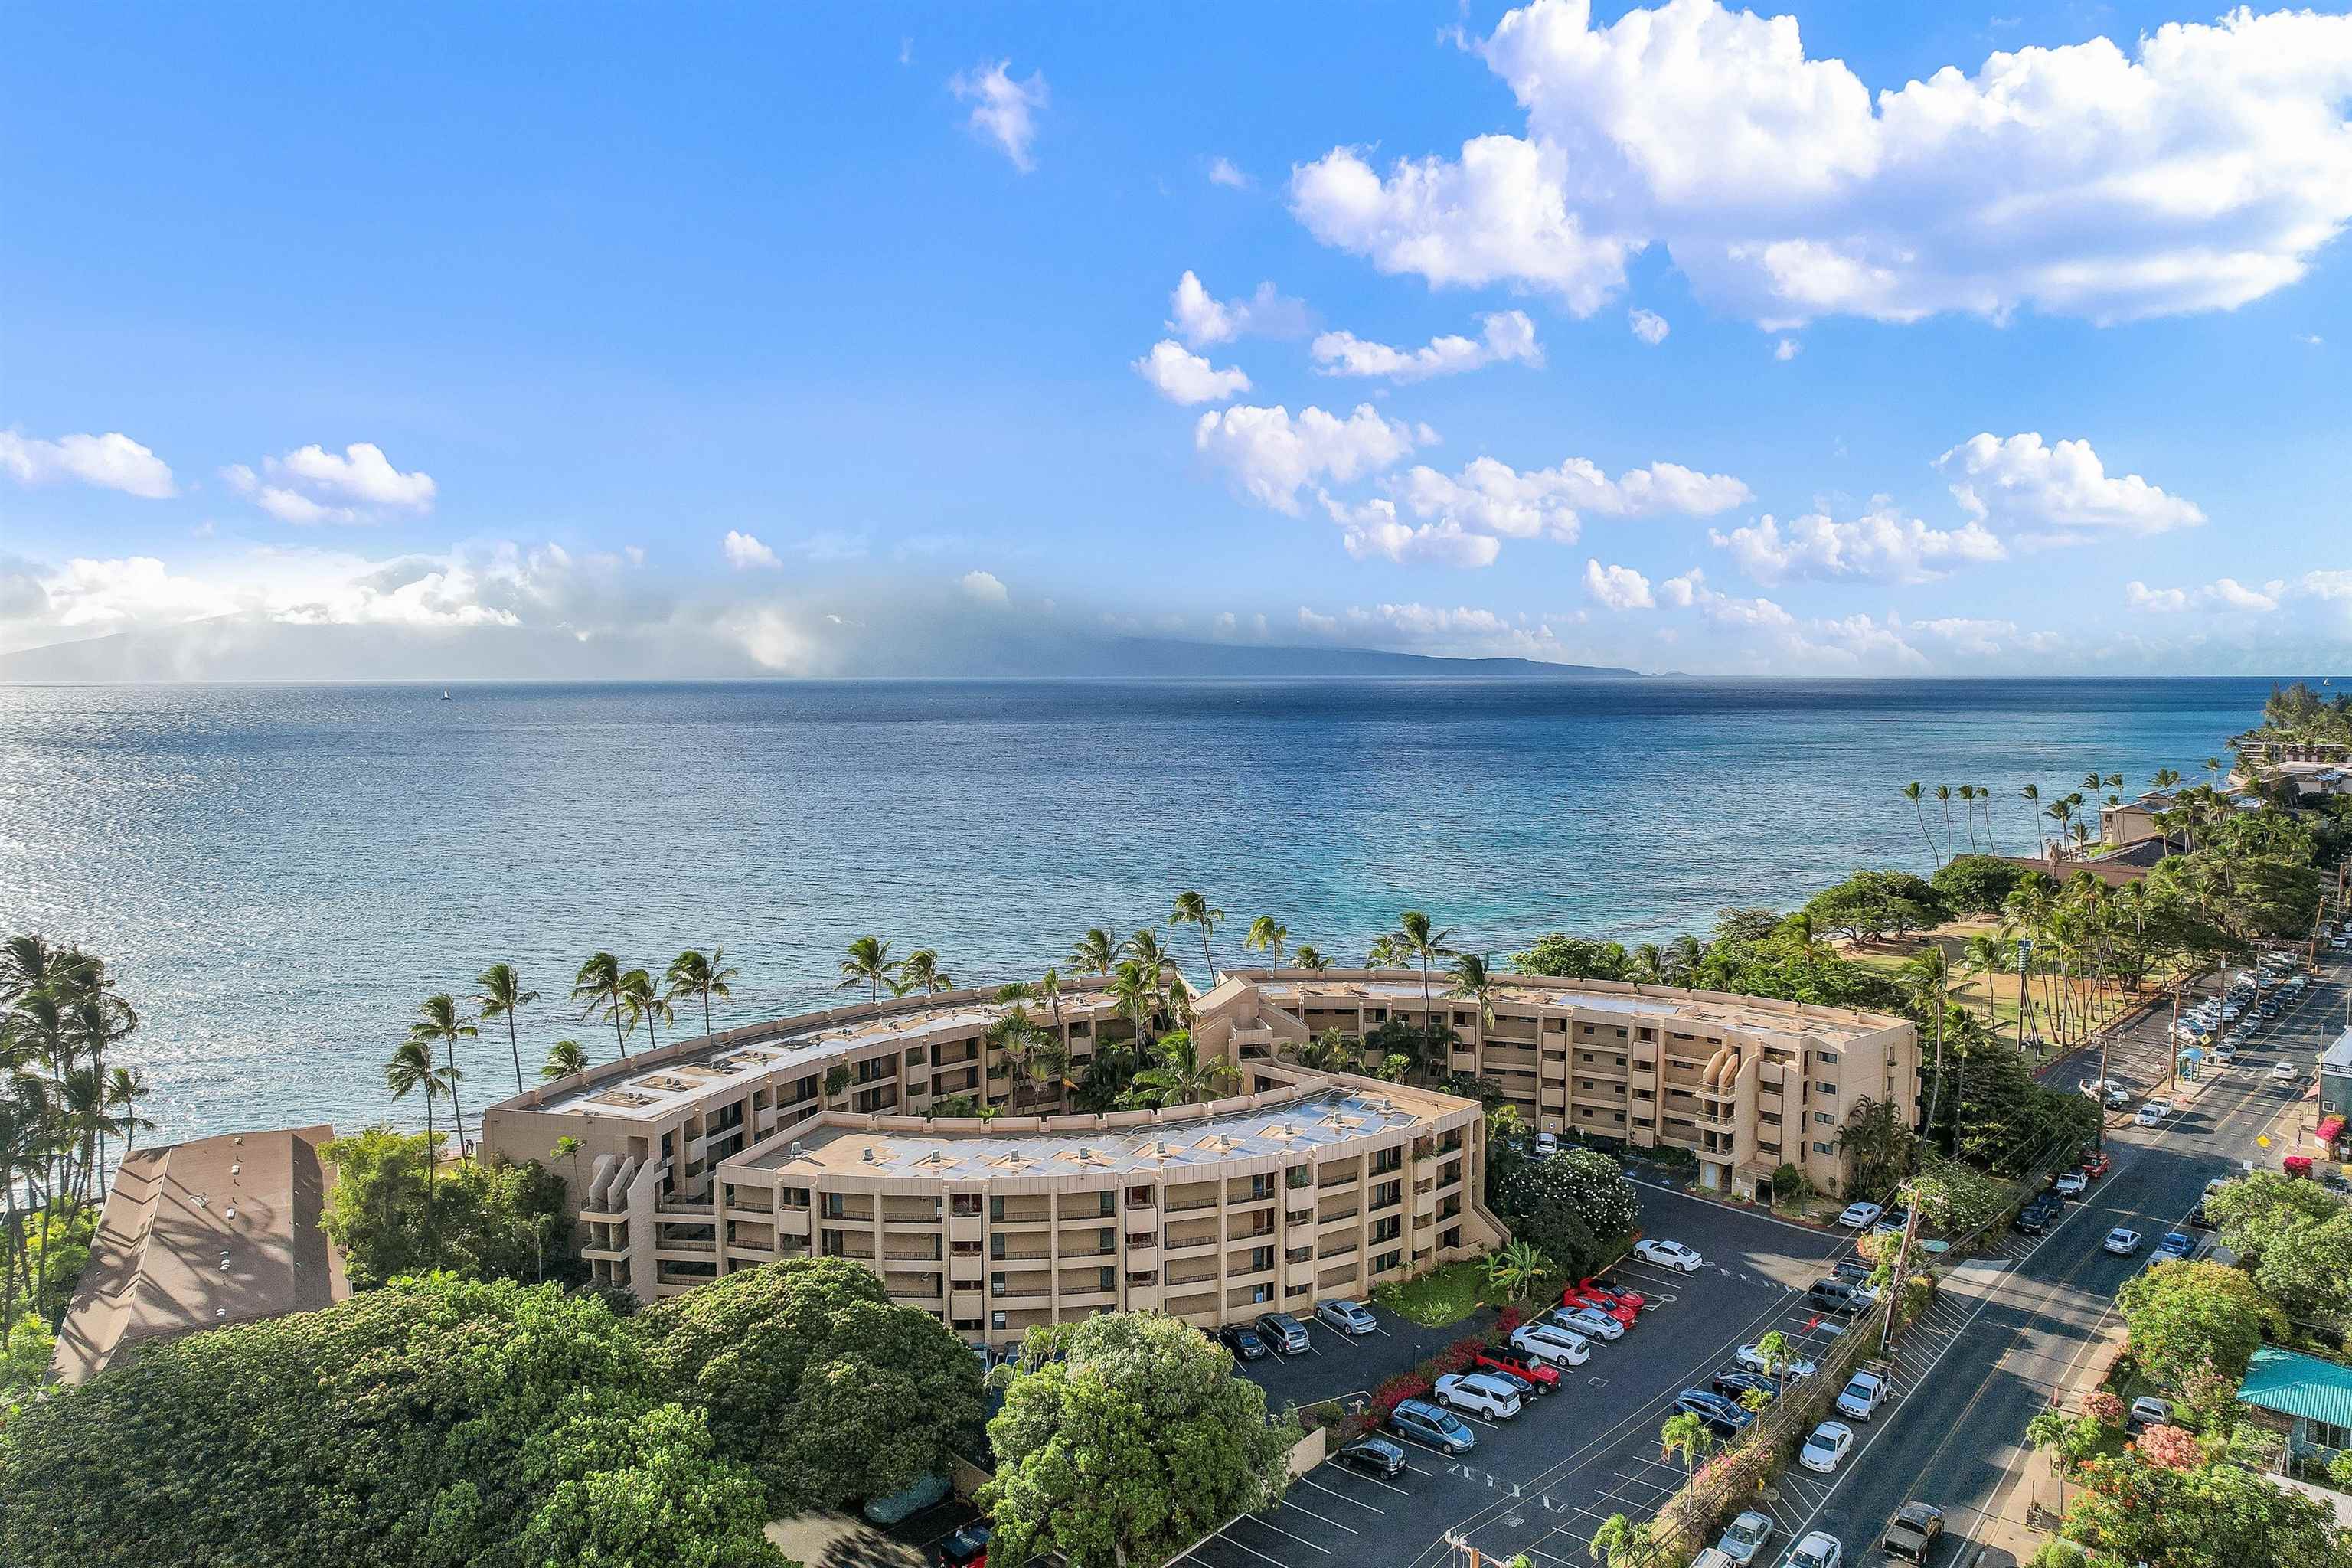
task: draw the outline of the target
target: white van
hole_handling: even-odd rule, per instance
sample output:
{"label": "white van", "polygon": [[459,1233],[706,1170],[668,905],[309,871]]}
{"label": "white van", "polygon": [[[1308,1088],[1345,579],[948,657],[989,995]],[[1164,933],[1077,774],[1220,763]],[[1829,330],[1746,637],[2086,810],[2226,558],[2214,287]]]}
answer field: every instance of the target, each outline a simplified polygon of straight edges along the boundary
{"label": "white van", "polygon": [[1511,1347],[1559,1369],[1571,1368],[1586,1364],[1591,1353],[1589,1344],[1578,1335],[1549,1324],[1536,1322],[1523,1325],[1511,1335]]}

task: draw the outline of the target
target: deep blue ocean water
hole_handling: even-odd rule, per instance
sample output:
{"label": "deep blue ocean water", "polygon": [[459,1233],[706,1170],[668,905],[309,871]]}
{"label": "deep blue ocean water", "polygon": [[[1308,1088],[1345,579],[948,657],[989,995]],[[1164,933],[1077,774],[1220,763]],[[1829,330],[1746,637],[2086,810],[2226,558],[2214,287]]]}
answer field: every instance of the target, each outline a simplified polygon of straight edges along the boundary
{"label": "deep blue ocean water", "polygon": [[[1175,891],[1201,888],[1234,921],[1216,936],[1220,962],[1238,962],[1248,919],[1273,912],[1299,941],[1352,960],[1408,906],[1427,910],[1467,948],[1505,955],[1548,930],[1656,940],[1731,904],[1790,905],[1863,862],[1928,868],[1905,781],[1990,786],[2000,847],[2029,843],[2023,783],[2060,795],[2095,766],[2140,788],[2164,764],[2189,774],[2257,718],[2268,680],[2055,680],[1979,682],[1276,683],[929,682],[580,686],[338,687],[0,688],[0,931],[37,930],[105,955],[146,1022],[129,1053],[148,1067],[161,1137],[329,1120],[349,1127],[388,1115],[380,1068],[422,997],[509,960],[545,997],[522,1024],[527,1071],[561,1036],[612,1049],[563,1000],[580,958],[600,947],[658,973],[682,946],[722,944],[742,974],[721,1026],[825,1004],[844,943],[863,931],[937,949],[958,982],[1034,976],[1087,927],[1163,923]],[[467,1063],[467,1110],[513,1086],[502,1025]],[[1197,933],[1165,933],[1198,977]]]}

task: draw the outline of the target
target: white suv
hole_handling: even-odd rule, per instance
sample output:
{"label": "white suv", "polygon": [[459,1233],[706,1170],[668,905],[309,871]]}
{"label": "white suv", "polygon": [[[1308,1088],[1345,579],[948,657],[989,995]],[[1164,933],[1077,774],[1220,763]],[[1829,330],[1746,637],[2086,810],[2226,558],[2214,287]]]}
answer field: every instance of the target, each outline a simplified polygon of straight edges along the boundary
{"label": "white suv", "polygon": [[1452,1409],[1472,1413],[1493,1419],[1506,1419],[1518,1415],[1521,1406],[1517,1393],[1497,1379],[1483,1373],[1451,1373],[1436,1378],[1434,1388],[1438,1402]]}
{"label": "white suv", "polygon": [[1585,1364],[1591,1354],[1589,1344],[1580,1337],[1565,1330],[1548,1324],[1538,1322],[1524,1325],[1513,1333],[1509,1342],[1512,1348],[1557,1368],[1572,1368]]}

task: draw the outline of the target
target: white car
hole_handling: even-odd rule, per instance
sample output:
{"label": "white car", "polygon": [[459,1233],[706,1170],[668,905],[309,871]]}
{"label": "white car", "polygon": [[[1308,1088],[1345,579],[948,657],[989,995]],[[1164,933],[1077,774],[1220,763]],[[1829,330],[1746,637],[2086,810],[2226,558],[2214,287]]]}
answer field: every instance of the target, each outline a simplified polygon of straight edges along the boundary
{"label": "white car", "polygon": [[2130,1257],[2136,1254],[2143,1239],[2138,1232],[2118,1226],[2108,1232],[2103,1244],[2105,1251],[2117,1256]]}
{"label": "white car", "polygon": [[1524,1325],[1513,1333],[1509,1342],[1513,1349],[1557,1368],[1572,1368],[1584,1365],[1590,1357],[1590,1347],[1580,1337],[1561,1329],[1539,1321]]}
{"label": "white car", "polygon": [[1540,1158],[1549,1158],[1558,1153],[1559,1145],[1558,1135],[1554,1131],[1546,1131],[1537,1133],[1534,1142],[1534,1153]]}
{"label": "white car", "polygon": [[[1773,1370],[1763,1352],[1754,1343],[1741,1345],[1734,1353],[1734,1361],[1745,1370],[1766,1376],[1774,1376]],[[1799,1357],[1791,1356],[1787,1359],[1780,1375],[1790,1382],[1799,1381],[1812,1374],[1816,1369],[1813,1363]]]}
{"label": "white car", "polygon": [[1854,1435],[1852,1428],[1841,1422],[1823,1422],[1819,1425],[1806,1439],[1798,1455],[1798,1461],[1802,1467],[1821,1474],[1832,1474],[1853,1448]]}
{"label": "white car", "polygon": [[2241,1042],[2234,1037],[2224,1040],[2211,1051],[2212,1058],[2219,1065],[2228,1066],[2235,1062]]}
{"label": "white car", "polygon": [[1843,1547],[1836,1539],[1822,1531],[1811,1531],[1797,1542],[1782,1562],[1781,1568],[1843,1568]]}
{"label": "white car", "polygon": [[2134,1120],[2136,1124],[2142,1127],[2158,1127],[2171,1114],[2173,1107],[2168,1100],[2158,1099],[2145,1102],[2136,1113]]}
{"label": "white car", "polygon": [[1705,1263],[1702,1255],[1676,1241],[1646,1238],[1635,1244],[1633,1251],[1634,1256],[1654,1265],[1675,1269],[1685,1274],[1695,1273]]}
{"label": "white car", "polygon": [[1546,1321],[1587,1339],[1597,1338],[1612,1343],[1622,1337],[1625,1326],[1613,1317],[1590,1309],[1557,1310],[1546,1316]]}
{"label": "white car", "polygon": [[1517,1393],[1499,1380],[1483,1373],[1455,1373],[1440,1376],[1433,1386],[1437,1401],[1447,1407],[1499,1420],[1517,1415],[1521,1407]]}
{"label": "white car", "polygon": [[1746,1565],[1755,1562],[1775,1532],[1776,1525],[1770,1516],[1759,1510],[1749,1510],[1742,1512],[1729,1523],[1715,1548],[1736,1563]]}
{"label": "white car", "polygon": [[2078,1170],[2062,1173],[2057,1178],[2053,1189],[2062,1198],[2079,1196],[2087,1190],[2088,1177],[2082,1172]]}
{"label": "white car", "polygon": [[1870,1420],[1876,1408],[1890,1396],[1890,1389],[1884,1378],[1872,1373],[1857,1372],[1836,1400],[1836,1407],[1840,1414],[1864,1422]]}
{"label": "white car", "polygon": [[2300,1073],[2291,1062],[2282,1061],[2273,1065],[2269,1075],[2270,1079],[2276,1081],[2292,1081],[2298,1079]]}
{"label": "white car", "polygon": [[1843,1226],[1858,1230],[1866,1228],[1877,1220],[1884,1212],[1883,1205],[1865,1202],[1856,1202],[1847,1206],[1837,1217],[1837,1223]]}

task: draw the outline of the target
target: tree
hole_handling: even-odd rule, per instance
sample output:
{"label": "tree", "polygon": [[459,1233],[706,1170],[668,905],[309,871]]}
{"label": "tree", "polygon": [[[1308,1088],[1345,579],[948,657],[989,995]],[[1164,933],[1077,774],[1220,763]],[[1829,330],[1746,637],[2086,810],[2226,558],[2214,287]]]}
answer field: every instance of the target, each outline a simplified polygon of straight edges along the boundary
{"label": "tree", "polygon": [[1118,944],[1105,928],[1091,928],[1074,943],[1066,960],[1075,974],[1108,978],[1113,973],[1118,958]]}
{"label": "tree", "polygon": [[898,978],[891,984],[895,994],[929,995],[953,989],[953,981],[941,966],[939,956],[935,950],[926,947],[913,950],[899,963]]}
{"label": "tree", "polygon": [[1219,1057],[1202,1058],[1190,1032],[1178,1030],[1157,1042],[1155,1064],[1136,1073],[1130,1095],[1141,1102],[1166,1108],[1199,1103],[1213,1098],[1239,1079],[1238,1070]]}
{"label": "tree", "polygon": [[1686,1412],[1678,1412],[1664,1421],[1659,1433],[1662,1459],[1679,1458],[1687,1470],[1695,1469],[1697,1460],[1712,1447],[1709,1428],[1696,1415]]}
{"label": "tree", "polygon": [[1757,1341],[1757,1349],[1768,1372],[1776,1381],[1776,1393],[1784,1393],[1786,1376],[1795,1357],[1790,1342],[1781,1331],[1774,1330],[1767,1332]]}
{"label": "tree", "polygon": [[[434,1102],[452,1088],[433,1060],[429,1041],[414,1035],[396,1047],[383,1068],[386,1086],[395,1102],[419,1090],[425,1097],[426,1121],[425,1157],[428,1166],[437,1158],[437,1135],[434,1128]],[[428,1180],[424,1191],[423,1225],[428,1239],[432,1233],[431,1185]]]}
{"label": "tree", "polygon": [[620,994],[627,1022],[627,1033],[634,1034],[640,1022],[646,1027],[650,1048],[658,1048],[657,1025],[673,1019],[673,1012],[667,1001],[656,988],[648,971],[639,968],[627,971],[619,980]]}
{"label": "tree", "polygon": [[1272,916],[1261,915],[1253,921],[1244,942],[1247,950],[1270,952],[1275,970],[1281,969],[1283,954],[1288,935],[1286,927],[1275,920]]}
{"label": "tree", "polygon": [[1865,1096],[1857,1100],[1838,1131],[1837,1147],[1848,1163],[1850,1190],[1874,1194],[1888,1190],[1909,1169],[1917,1140],[1907,1121],[1892,1102]]}
{"label": "tree", "polygon": [[2246,1564],[2295,1564],[2299,1568],[2344,1568],[2352,1563],[2352,1534],[2335,1527],[2328,1505],[2274,1485],[2268,1479],[2232,1463],[2213,1464],[2183,1470],[2154,1463],[2135,1447],[2117,1455],[2085,1458],[2076,1473],[2083,1488],[2066,1509],[2062,1536],[2125,1563],[2146,1563],[2152,1568],[2241,1568]]}
{"label": "tree", "polygon": [[2043,872],[1989,855],[1971,854],[1954,858],[1936,871],[1929,884],[1954,914],[1998,915],[2009,897],[2019,886],[2036,879],[2055,886]]}
{"label": "tree", "polygon": [[718,1454],[746,1467],[764,1487],[771,1514],[785,1514],[887,1495],[942,1469],[976,1440],[982,1418],[982,1379],[971,1355],[940,1321],[919,1309],[891,1303],[879,1276],[854,1260],[795,1258],[733,1273],[696,1289],[650,1303],[630,1323],[668,1397],[707,1409]]}
{"label": "tree", "polygon": [[628,1055],[622,1021],[626,1009],[623,985],[623,973],[618,959],[611,952],[598,952],[583,963],[576,973],[570,999],[583,1005],[582,1019],[602,1016],[609,1019],[614,1029],[617,1047],[624,1059]]}
{"label": "tree", "polygon": [[1456,959],[1451,970],[1452,984],[1447,994],[1450,998],[1468,1000],[1474,1003],[1474,1051],[1483,1057],[1483,1031],[1493,1020],[1493,1002],[1500,982],[1490,973],[1485,957],[1475,954],[1464,954]]}
{"label": "tree", "polygon": [[1287,1457],[1299,1434],[1295,1418],[1269,1421],[1263,1388],[1234,1374],[1232,1355],[1179,1320],[1154,1313],[1109,1314],[1030,1333],[1045,1361],[1013,1379],[988,1434],[999,1468],[979,1498],[993,1522],[991,1559],[1000,1568],[1020,1568],[1045,1553],[1059,1553],[1071,1568],[1117,1568],[1161,1561],[1242,1512],[1270,1507],[1288,1487]]}
{"label": "tree", "polygon": [[1189,923],[1198,927],[1202,943],[1204,965],[1208,981],[1213,985],[1216,973],[1211,953],[1210,940],[1213,930],[1226,918],[1222,909],[1212,907],[1201,892],[1186,891],[1177,895],[1170,921],[1171,927]]}
{"label": "tree", "polygon": [[564,1219],[564,1183],[536,1162],[488,1160],[436,1171],[428,1161],[426,1138],[377,1126],[330,1142],[322,1151],[338,1173],[321,1215],[321,1229],[344,1253],[347,1273],[355,1289],[374,1289],[401,1276],[443,1267],[464,1278],[576,1282],[582,1278],[572,1228]]}
{"label": "tree", "polygon": [[583,1050],[575,1040],[561,1039],[551,1046],[541,1071],[541,1079],[551,1080],[587,1071],[588,1064]]}
{"label": "tree", "polygon": [[1418,963],[1422,975],[1424,995],[1424,1025],[1435,1023],[1430,986],[1430,967],[1433,960],[1454,956],[1453,951],[1443,944],[1451,938],[1451,931],[1435,929],[1430,918],[1423,911],[1409,909],[1400,916],[1400,930],[1391,939],[1400,952]]}
{"label": "tree", "polygon": [[2284,1333],[2284,1317],[2263,1300],[2254,1281],[2237,1268],[2209,1262],[2159,1262],[2126,1283],[2117,1296],[2128,1332],[2130,1352],[2144,1372],[2162,1384],[2173,1385],[2199,1368],[2209,1366],[2225,1378],[2240,1377],[2262,1342],[2264,1325]]}
{"label": "tree", "polygon": [[524,1085],[520,1058],[517,1016],[522,1007],[540,999],[538,991],[524,989],[515,966],[502,962],[488,967],[477,980],[478,989],[474,997],[483,1022],[503,1016],[509,1025],[510,1047],[518,1095],[523,1091]]}
{"label": "tree", "polygon": [[1491,1167],[1494,1202],[1518,1237],[1538,1247],[1570,1276],[1590,1273],[1631,1234],[1639,1218],[1639,1197],[1616,1162],[1592,1149],[1568,1149],[1548,1160],[1504,1162]]}
{"label": "tree", "polygon": [[1326,971],[1332,966],[1333,960],[1311,944],[1301,944],[1294,955],[1297,968],[1318,972]]}
{"label": "tree", "polygon": [[704,1016],[704,1037],[712,1034],[712,1000],[731,998],[731,981],[739,977],[738,971],[724,964],[724,948],[714,948],[707,957],[698,950],[685,950],[670,963],[665,977],[669,999],[694,999],[699,1001]]}
{"label": "tree", "polygon": [[2274,1171],[2257,1171],[2223,1185],[2204,1201],[2223,1243],[2242,1257],[2258,1289],[2296,1316],[2338,1318],[2352,1316],[2352,1205],[2313,1182],[2293,1178]]}
{"label": "tree", "polygon": [[1518,1238],[1492,1254],[1487,1260],[1488,1287],[1513,1301],[1526,1300],[1554,1270],[1552,1260],[1529,1241]]}
{"label": "tree", "polygon": [[1599,942],[1552,932],[1539,939],[1530,948],[1513,956],[1510,967],[1522,975],[1620,980],[1627,978],[1631,963],[1623,945],[1614,942]]}
{"label": "tree", "polygon": [[443,1080],[452,1103],[461,1162],[468,1158],[462,1111],[458,1102],[457,1087],[463,1076],[455,1056],[457,1039],[478,1037],[478,1026],[458,1015],[457,1000],[450,994],[436,994],[420,1004],[421,1020],[411,1026],[412,1037],[431,1046],[437,1041],[446,1048],[446,1062]]}
{"label": "tree", "polygon": [[2167,1423],[2145,1428],[2132,1445],[2141,1458],[2153,1465],[2177,1470],[2189,1470],[2200,1466],[2207,1460],[2204,1448],[2196,1436],[2182,1427]]}
{"label": "tree", "polygon": [[1942,895],[1927,880],[1900,872],[1864,869],[1854,872],[1843,882],[1811,898],[1801,908],[1818,930],[1843,931],[1859,942],[1874,942],[1889,934],[1898,939],[1912,930],[1931,927],[1950,917]]}
{"label": "tree", "polygon": [[1927,826],[1924,816],[1923,784],[1915,781],[1904,785],[1901,793],[1914,806],[1920,831],[1930,850],[1931,861],[1937,861],[1937,856],[1933,837]]}
{"label": "tree", "polygon": [[1637,1560],[1646,1542],[1645,1532],[1621,1511],[1611,1515],[1601,1522],[1588,1543],[1586,1555],[1603,1568],[1622,1568]]}
{"label": "tree", "polygon": [[889,941],[868,934],[853,939],[839,966],[836,989],[849,989],[862,984],[869,988],[869,1005],[878,1005],[879,991],[884,984],[892,983],[896,965],[889,957]]}
{"label": "tree", "polygon": [[530,1568],[554,1562],[641,1568],[784,1568],[761,1532],[765,1516],[757,1479],[710,1450],[699,1411],[664,1402],[645,1353],[601,1299],[545,1288],[441,1278],[402,1280],[326,1309],[152,1342],[86,1384],[26,1406],[0,1431],[0,1506],[12,1568],[147,1568],[159,1563],[234,1563],[254,1568],[421,1563]]}

